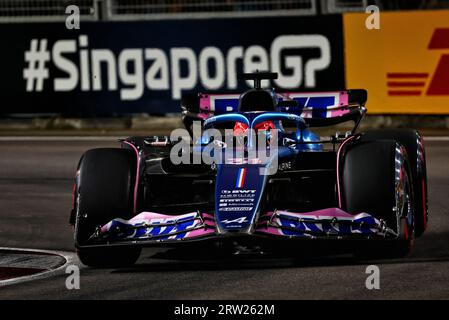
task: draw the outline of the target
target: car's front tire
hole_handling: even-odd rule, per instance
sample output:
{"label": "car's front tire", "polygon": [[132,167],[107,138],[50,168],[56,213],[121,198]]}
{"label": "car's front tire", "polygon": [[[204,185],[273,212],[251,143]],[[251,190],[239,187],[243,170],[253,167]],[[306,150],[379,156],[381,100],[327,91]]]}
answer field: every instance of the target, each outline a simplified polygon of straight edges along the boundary
{"label": "car's front tire", "polygon": [[105,267],[128,266],[136,262],[142,250],[138,247],[83,247],[94,233],[97,228],[116,218],[130,219],[133,214],[134,187],[136,176],[136,156],[134,152],[126,149],[102,148],[87,151],[83,156],[80,162],[77,174],[75,192],[75,240],[78,257],[83,264],[94,267]]}
{"label": "car's front tire", "polygon": [[425,150],[422,137],[417,130],[411,129],[382,129],[365,132],[362,137],[362,141],[373,141],[381,139],[385,139],[394,140],[404,146],[407,151],[410,164],[411,182],[415,199],[414,204],[415,226],[415,236],[418,237],[423,234],[427,227],[428,219],[428,204],[427,181]]}
{"label": "car's front tire", "polygon": [[413,209],[413,190],[411,186],[411,176],[407,154],[403,146],[392,140],[378,140],[380,141],[358,142],[349,146],[344,154],[343,177],[342,181],[343,197],[342,201],[343,207],[347,212],[355,214],[365,212],[385,221],[387,226],[398,234],[397,238],[390,240],[377,240],[361,241],[354,247],[354,252],[357,256],[368,257],[402,257],[408,255],[413,245],[414,220]]}

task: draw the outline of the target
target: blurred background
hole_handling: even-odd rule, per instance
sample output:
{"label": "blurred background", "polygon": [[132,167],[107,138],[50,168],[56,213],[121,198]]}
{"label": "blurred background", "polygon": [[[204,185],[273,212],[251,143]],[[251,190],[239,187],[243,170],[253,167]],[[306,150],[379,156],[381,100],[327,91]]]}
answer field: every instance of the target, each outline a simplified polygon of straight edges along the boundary
{"label": "blurred background", "polygon": [[179,118],[181,95],[193,92],[238,92],[249,88],[249,83],[237,81],[237,74],[244,71],[267,70],[279,72],[280,78],[270,84],[281,91],[320,91],[365,88],[369,91],[367,127],[417,127],[439,135],[449,127],[449,0],[278,0],[169,0],[0,0],[0,34],[3,42],[0,54],[0,135],[81,134],[125,134],[129,132],[163,132],[181,125]]}

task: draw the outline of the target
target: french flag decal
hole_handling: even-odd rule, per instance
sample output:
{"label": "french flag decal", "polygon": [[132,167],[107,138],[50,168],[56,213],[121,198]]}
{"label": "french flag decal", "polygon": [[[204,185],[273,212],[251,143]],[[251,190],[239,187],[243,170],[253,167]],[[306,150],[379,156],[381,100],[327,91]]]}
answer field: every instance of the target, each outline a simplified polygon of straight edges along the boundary
{"label": "french flag decal", "polygon": [[245,168],[240,168],[238,171],[236,184],[236,188],[243,188],[245,180],[246,174],[247,169]]}

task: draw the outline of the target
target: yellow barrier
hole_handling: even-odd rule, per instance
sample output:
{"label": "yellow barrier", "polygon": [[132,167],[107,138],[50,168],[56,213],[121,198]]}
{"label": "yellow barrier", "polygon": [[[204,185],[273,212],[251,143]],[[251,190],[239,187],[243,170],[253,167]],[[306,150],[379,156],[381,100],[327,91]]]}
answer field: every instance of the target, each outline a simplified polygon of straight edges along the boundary
{"label": "yellow barrier", "polygon": [[362,13],[349,13],[344,15],[345,63],[346,71],[346,88],[366,88],[368,92],[368,106],[369,113],[436,114],[449,114],[449,10],[440,11],[380,12],[380,30],[374,29],[370,30],[365,27],[365,22],[369,15]]}

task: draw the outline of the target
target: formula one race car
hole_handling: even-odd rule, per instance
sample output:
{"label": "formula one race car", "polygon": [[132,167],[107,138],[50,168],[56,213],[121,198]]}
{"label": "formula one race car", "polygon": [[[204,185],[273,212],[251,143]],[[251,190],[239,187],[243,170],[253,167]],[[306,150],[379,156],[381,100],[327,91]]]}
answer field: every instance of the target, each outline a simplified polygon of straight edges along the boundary
{"label": "formula one race car", "polygon": [[[81,262],[90,266],[123,266],[135,263],[143,246],[171,246],[191,244],[220,243],[219,248],[270,244],[275,250],[287,243],[296,245],[299,250],[316,240],[351,243],[355,254],[366,256],[400,257],[409,254],[414,238],[423,234],[428,221],[426,167],[423,141],[417,130],[380,130],[358,133],[357,129],[366,111],[367,92],[362,90],[316,93],[279,93],[261,88],[261,81],[276,78],[276,73],[257,73],[242,75],[247,81],[254,80],[255,88],[241,94],[202,94],[184,97],[182,102],[184,130],[166,137],[131,137],[121,141],[121,148],[105,148],[89,150],[81,158],[76,175],[71,222],[75,227],[75,245]],[[318,131],[335,126],[342,128],[344,123],[352,123],[350,129],[342,134],[338,132],[319,136]]]}

